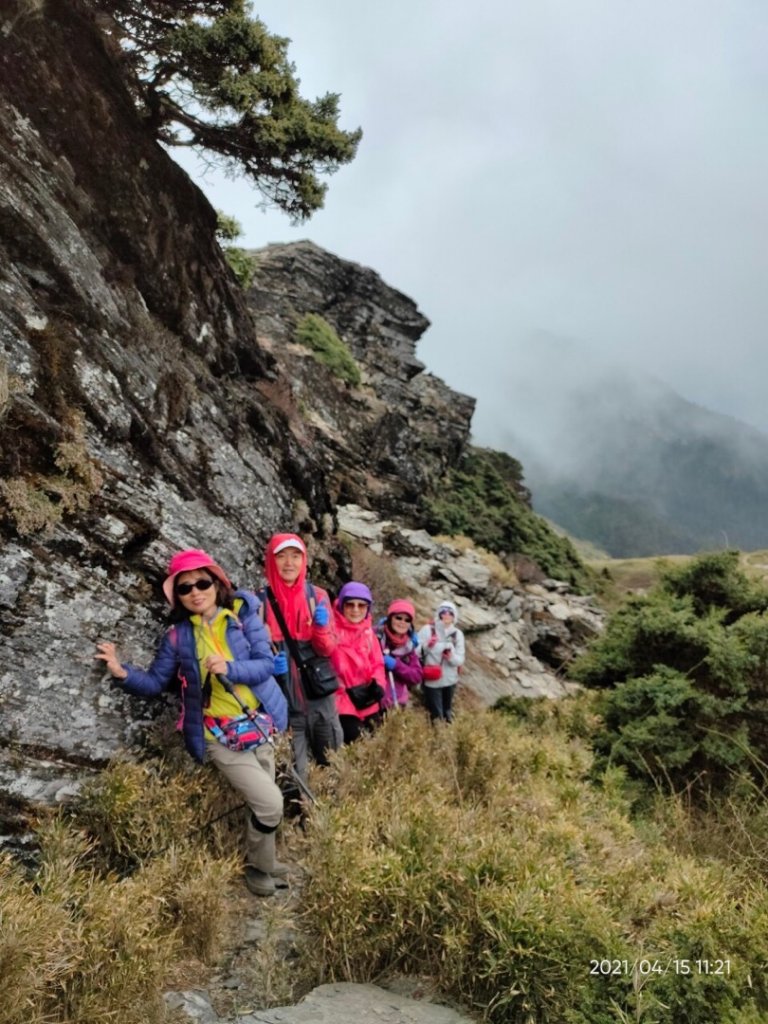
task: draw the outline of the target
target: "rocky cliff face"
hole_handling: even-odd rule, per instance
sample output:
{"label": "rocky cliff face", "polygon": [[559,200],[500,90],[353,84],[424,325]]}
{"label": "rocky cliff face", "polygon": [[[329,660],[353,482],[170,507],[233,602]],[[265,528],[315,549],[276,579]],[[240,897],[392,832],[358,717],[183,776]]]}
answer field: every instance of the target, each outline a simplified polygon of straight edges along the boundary
{"label": "rocky cliff face", "polygon": [[[451,390],[416,358],[416,343],[430,324],[411,299],[385,284],[374,271],[339,258],[308,242],[270,246],[256,253],[257,273],[247,298],[257,320],[260,343],[275,356],[284,383],[296,403],[308,408],[308,420],[332,448],[334,457],[327,483],[336,503],[352,502],[406,519],[414,526],[415,505],[421,496],[438,486],[444,469],[456,461],[468,440],[475,400]],[[322,372],[307,348],[292,343],[296,323],[307,313],[319,313],[346,343],[363,371],[363,386],[349,393]]]}
{"label": "rocky cliff face", "polygon": [[[157,586],[170,553],[180,546],[209,546],[241,585],[258,584],[264,540],[277,529],[295,528],[307,536],[319,577],[337,582],[349,556],[336,539],[336,507],[351,502],[416,529],[413,501],[435,484],[468,439],[473,403],[424,371],[414,351],[427,322],[411,300],[384,284],[376,274],[305,243],[262,250],[255,282],[247,298],[238,287],[214,238],[215,213],[196,187],[153,140],[137,117],[105,40],[81,0],[62,0],[35,14],[41,4],[11,3],[0,15],[0,439],[0,707],[0,791],[7,821],[31,802],[64,799],[81,776],[135,739],[151,711],[110,688],[92,655],[97,639],[112,638],[136,661],[149,659],[161,629]],[[340,384],[292,339],[297,314],[320,312],[348,343],[363,369],[363,384],[352,390]]]}

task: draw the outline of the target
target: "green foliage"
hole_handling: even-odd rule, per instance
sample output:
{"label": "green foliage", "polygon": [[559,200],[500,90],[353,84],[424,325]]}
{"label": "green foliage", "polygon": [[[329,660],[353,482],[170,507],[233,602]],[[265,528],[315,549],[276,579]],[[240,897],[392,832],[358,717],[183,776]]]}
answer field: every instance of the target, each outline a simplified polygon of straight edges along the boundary
{"label": "green foliage", "polygon": [[26,476],[15,476],[0,480],[0,507],[21,537],[38,533],[48,536],[67,513],[86,510],[103,485],[103,476],[94,459],[90,456],[87,446],[85,417],[81,411],[69,409],[62,415],[61,424],[62,436],[51,453],[53,465],[59,473],[31,473]]}
{"label": "green foliage", "polygon": [[493,710],[512,717],[519,723],[528,725],[537,730],[550,730],[555,729],[566,737],[590,740],[601,720],[596,712],[597,695],[588,691],[581,691],[557,700],[545,697],[538,698],[506,696],[499,698],[493,706]]}
{"label": "green foliage", "polygon": [[361,135],[360,130],[345,132],[338,127],[338,95],[329,93],[312,101],[301,98],[294,66],[287,58],[288,39],[270,34],[261,21],[254,17],[248,0],[181,0],[93,0],[96,6],[111,17],[111,31],[124,47],[122,67],[141,113],[149,126],[165,144],[195,148],[234,173],[246,173],[267,201],[289,213],[296,221],[305,219],[322,206],[327,186],[319,181],[318,174],[329,174],[354,158]]}
{"label": "green foliage", "polygon": [[[318,784],[322,800],[306,837],[313,884],[304,890],[302,916],[319,975],[327,980],[369,981],[391,970],[435,977],[445,992],[468,1007],[478,1008],[491,1024],[561,1021],[565,1024],[614,1024],[618,1021],[654,1021],[658,1024],[708,1024],[712,1021],[756,1022],[768,1009],[764,964],[768,961],[768,891],[758,879],[671,851],[663,835],[640,837],[620,796],[591,786],[584,778],[590,757],[578,739],[564,737],[543,706],[519,725],[496,713],[461,714],[450,729],[436,729],[409,715],[391,716],[372,738],[341,751]],[[635,965],[641,959],[660,963],[708,957],[733,960],[730,975],[688,978],[658,971],[643,975]],[[615,974],[590,975],[591,961],[606,959],[621,964]]]}
{"label": "green foliage", "polygon": [[768,753],[768,591],[743,575],[734,551],[702,556],[685,565],[668,567],[648,596],[632,598],[613,615],[605,632],[572,667],[572,676],[589,687],[609,688],[601,704],[604,726],[594,738],[599,767],[608,763],[624,765],[632,776],[699,792],[727,787],[735,771],[759,774]]}
{"label": "green foliage", "polygon": [[317,361],[328,367],[334,375],[346,383],[353,386],[359,385],[361,378],[359,368],[348,347],[328,322],[318,314],[306,314],[296,326],[295,337],[296,341],[312,350]]}
{"label": "green foliage", "polygon": [[216,234],[219,241],[230,242],[234,241],[242,235],[242,227],[235,217],[226,214],[221,211],[217,211],[217,223]]}
{"label": "green foliage", "polygon": [[748,578],[739,566],[739,553],[735,551],[725,551],[703,555],[682,565],[670,567],[664,574],[661,582],[664,590],[675,595],[689,595],[693,601],[695,611],[700,616],[709,608],[727,609],[729,619],[735,619],[749,611],[762,611],[768,607],[768,590]]}
{"label": "green foliage", "polygon": [[219,240],[226,259],[243,289],[249,288],[256,270],[256,258],[243,248],[226,243],[233,242],[242,235],[242,227],[235,218],[217,211],[217,226],[216,235]]}
{"label": "green foliage", "polygon": [[463,534],[489,550],[507,555],[524,554],[533,559],[549,576],[567,581],[578,590],[589,589],[589,574],[569,540],[557,535],[543,519],[532,511],[528,502],[528,493],[522,485],[522,469],[519,462],[505,453],[469,446],[456,467],[449,470],[437,496],[425,499],[424,512],[427,529],[434,534]]}

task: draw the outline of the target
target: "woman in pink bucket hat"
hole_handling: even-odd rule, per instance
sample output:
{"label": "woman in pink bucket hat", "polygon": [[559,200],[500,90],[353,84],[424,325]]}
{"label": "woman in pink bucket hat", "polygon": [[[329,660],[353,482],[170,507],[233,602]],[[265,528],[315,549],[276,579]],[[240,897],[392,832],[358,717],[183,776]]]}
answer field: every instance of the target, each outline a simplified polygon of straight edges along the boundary
{"label": "woman in pink bucket hat", "polygon": [[124,691],[144,697],[158,695],[168,687],[177,675],[181,681],[182,714],[178,724],[189,752],[198,762],[212,761],[250,808],[246,831],[246,885],[258,896],[272,895],[288,868],[275,862],[275,832],[283,816],[283,796],[275,781],[274,753],[270,735],[287,727],[287,703],[273,676],[273,657],[266,629],[259,614],[259,600],[251,591],[235,590],[224,570],[203,549],[187,549],[172,555],[163,589],[174,623],[166,632],[148,670],[118,660],[114,642],[100,642],[97,655]]}
{"label": "woman in pink bucket hat", "polygon": [[421,684],[423,680],[422,668],[419,651],[419,643],[414,624],[415,618],[415,608],[411,601],[404,599],[396,599],[388,606],[386,616],[379,621],[376,628],[376,634],[383,652],[385,669],[387,673],[388,684],[385,707],[396,706],[402,708],[409,704],[410,691]]}

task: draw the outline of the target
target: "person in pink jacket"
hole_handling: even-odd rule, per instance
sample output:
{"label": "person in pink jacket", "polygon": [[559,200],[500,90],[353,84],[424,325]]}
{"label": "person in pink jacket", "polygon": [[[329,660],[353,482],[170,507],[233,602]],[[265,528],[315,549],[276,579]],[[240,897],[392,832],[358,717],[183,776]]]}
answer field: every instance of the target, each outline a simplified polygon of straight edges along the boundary
{"label": "person in pink jacket", "polygon": [[419,641],[414,627],[415,609],[412,603],[405,599],[397,599],[389,605],[386,616],[377,624],[376,631],[384,656],[384,662],[387,680],[385,707],[392,707],[395,703],[400,707],[404,707],[408,704],[410,690],[422,683],[423,672],[419,652]]}
{"label": "person in pink jacket", "polygon": [[372,596],[367,586],[358,582],[349,582],[343,586],[333,607],[334,627],[337,643],[330,657],[340,684],[335,696],[337,709],[346,744],[358,739],[363,729],[372,729],[381,718],[386,682],[382,650],[374,632],[371,617]]}

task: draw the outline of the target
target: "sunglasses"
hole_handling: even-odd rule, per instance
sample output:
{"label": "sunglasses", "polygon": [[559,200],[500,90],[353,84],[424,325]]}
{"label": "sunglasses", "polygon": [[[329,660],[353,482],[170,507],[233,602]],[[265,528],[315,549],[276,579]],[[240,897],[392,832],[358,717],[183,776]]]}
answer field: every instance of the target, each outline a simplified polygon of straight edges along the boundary
{"label": "sunglasses", "polygon": [[364,600],[358,600],[352,599],[344,601],[344,607],[355,608],[359,609],[362,608],[368,608],[368,602]]}
{"label": "sunglasses", "polygon": [[176,586],[176,593],[180,596],[188,596],[193,590],[206,591],[214,585],[214,581],[210,579],[201,579],[190,583],[181,583]]}
{"label": "sunglasses", "polygon": [[393,621],[404,621],[409,623],[413,622],[410,616],[405,614],[393,614],[391,617]]}

